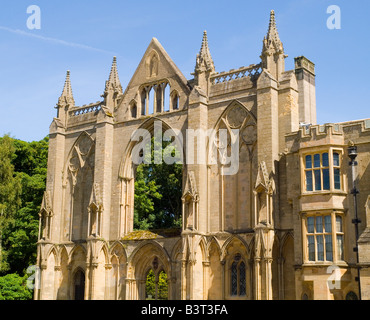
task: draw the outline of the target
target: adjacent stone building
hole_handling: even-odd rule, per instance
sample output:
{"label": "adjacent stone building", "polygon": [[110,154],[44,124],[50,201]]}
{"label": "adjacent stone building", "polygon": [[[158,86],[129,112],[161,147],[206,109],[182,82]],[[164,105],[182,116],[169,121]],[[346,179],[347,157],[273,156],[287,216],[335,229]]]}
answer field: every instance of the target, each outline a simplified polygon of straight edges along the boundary
{"label": "adjacent stone building", "polygon": [[[157,279],[161,273],[167,275],[168,299],[237,299],[241,300],[284,299],[370,299],[370,119],[323,125],[316,124],[315,79],[315,64],[303,56],[295,58],[295,69],[286,71],[284,63],[286,56],[276,28],[275,15],[272,10],[267,36],[263,39],[261,62],[225,72],[216,72],[205,31],[200,51],[196,57],[193,78],[188,80],[175,65],[157,39],[153,38],[127,87],[123,90],[117,73],[117,62],[114,58],[102,101],[82,106],[75,106],[68,70],[63,92],[57,103],[57,115],[50,127],[47,185],[40,213],[40,232],[37,261],[41,276],[39,289],[35,291],[35,299],[145,299],[146,275],[152,269]],[[142,232],[139,238],[133,231],[135,165],[132,160],[132,152],[139,142],[131,137],[140,128],[153,132],[156,123],[160,123],[163,131],[170,129],[186,137],[186,130],[226,129],[232,141],[239,141],[239,166],[236,174],[223,174],[227,168],[220,161],[183,163],[182,229],[179,233]],[[356,251],[355,210],[351,170],[348,155],[348,145],[357,146],[356,187],[359,242]],[[205,150],[216,149],[216,154],[225,155],[231,148],[208,139]]]}

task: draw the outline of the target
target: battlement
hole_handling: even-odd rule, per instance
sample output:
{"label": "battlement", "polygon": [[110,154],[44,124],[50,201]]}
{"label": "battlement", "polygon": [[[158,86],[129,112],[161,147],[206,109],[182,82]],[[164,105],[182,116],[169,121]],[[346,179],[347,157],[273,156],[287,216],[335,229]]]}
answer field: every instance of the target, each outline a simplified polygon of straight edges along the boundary
{"label": "battlement", "polygon": [[325,145],[345,145],[350,141],[356,141],[356,143],[361,143],[370,132],[370,119],[359,120],[339,123],[328,123],[321,125],[301,124],[299,130],[285,135],[288,150],[292,152],[297,152],[299,149],[304,148],[315,147]]}

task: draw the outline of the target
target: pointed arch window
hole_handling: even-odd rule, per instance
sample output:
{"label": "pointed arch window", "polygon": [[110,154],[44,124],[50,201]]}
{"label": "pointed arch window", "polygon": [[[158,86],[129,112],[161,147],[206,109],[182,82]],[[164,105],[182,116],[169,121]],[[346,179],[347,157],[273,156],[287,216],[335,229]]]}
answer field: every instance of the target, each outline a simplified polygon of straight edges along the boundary
{"label": "pointed arch window", "polygon": [[141,92],[141,116],[146,115],[147,112],[146,109],[148,97],[147,94],[147,89],[145,88],[143,88]]}
{"label": "pointed arch window", "polygon": [[136,102],[133,102],[130,107],[131,114],[131,118],[135,119],[136,117],[137,119],[137,106]]}
{"label": "pointed arch window", "polygon": [[168,300],[168,281],[167,274],[164,269],[159,267],[159,261],[157,256],[153,260],[151,267],[146,274],[145,289],[145,300]]}
{"label": "pointed arch window", "polygon": [[173,92],[171,96],[171,100],[172,110],[178,110],[179,108],[179,97],[177,93],[178,92]]}
{"label": "pointed arch window", "polygon": [[233,262],[232,262],[230,271],[231,275],[231,289],[230,287],[231,292],[231,296],[245,296],[246,294],[246,267],[245,263],[241,257],[239,253],[234,256]]}
{"label": "pointed arch window", "polygon": [[158,84],[156,88],[156,95],[155,93],[156,101],[156,112],[158,113],[162,112],[163,106],[163,89],[162,91],[163,84]]}

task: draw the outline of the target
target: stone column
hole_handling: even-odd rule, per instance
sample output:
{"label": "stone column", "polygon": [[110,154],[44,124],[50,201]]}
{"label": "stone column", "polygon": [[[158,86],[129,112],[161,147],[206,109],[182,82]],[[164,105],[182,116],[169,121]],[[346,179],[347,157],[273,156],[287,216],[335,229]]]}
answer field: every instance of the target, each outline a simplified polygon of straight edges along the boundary
{"label": "stone column", "polygon": [[61,266],[55,266],[54,269],[54,290],[53,299],[56,300],[57,298],[58,289],[60,288],[61,269]]}
{"label": "stone column", "polygon": [[[194,152],[193,164],[187,164],[186,167],[187,172],[194,171],[194,183],[196,187],[199,198],[198,208],[199,212],[197,230],[201,232],[206,232],[207,228],[207,210],[208,206],[207,201],[208,188],[207,183],[207,161],[202,162],[198,157],[198,153],[207,153],[203,146],[205,141],[200,142],[197,138],[194,138],[194,145],[193,143],[194,150],[186,150],[186,154],[190,151]],[[198,91],[197,87],[195,87],[189,97],[188,118],[188,128],[194,130],[194,134],[197,131],[207,133],[208,125],[208,103],[207,98],[203,92]],[[191,146],[187,142],[186,147]],[[193,212],[195,216],[197,212]],[[203,137],[204,140],[207,137]]]}
{"label": "stone column", "polygon": [[40,291],[39,298],[40,300],[44,300],[44,296],[43,293],[45,285],[44,283],[45,277],[45,272],[47,268],[47,265],[45,263],[41,263],[40,268]]}
{"label": "stone column", "polygon": [[[85,292],[85,299],[87,300],[94,300],[95,298],[95,272],[98,266],[98,263],[90,263],[89,267],[88,268],[89,271],[88,292]],[[87,295],[87,299],[86,298]],[[86,284],[87,286],[87,283]]]}
{"label": "stone column", "polygon": [[226,292],[226,281],[225,266],[226,262],[227,261],[223,260],[221,262],[220,260],[221,266],[221,281],[222,295],[221,299],[224,300],[225,300]]}
{"label": "stone column", "polygon": [[181,263],[181,300],[185,300],[187,299],[186,295],[187,281],[187,273],[186,275],[187,264],[186,260],[182,260]]}
{"label": "stone column", "polygon": [[46,190],[50,192],[55,224],[51,225],[50,236],[50,240],[54,242],[59,242],[63,236],[63,228],[64,222],[62,208],[63,182],[63,178],[65,151],[65,129],[60,120],[55,118],[50,127],[49,138],[48,161],[47,181]]}
{"label": "stone column", "polygon": [[283,257],[279,257],[278,260],[278,271],[279,295],[279,300],[284,300],[284,264],[285,260]]}
{"label": "stone column", "polygon": [[210,262],[208,261],[203,261],[203,297],[204,300],[208,300],[209,282],[209,272]]}
{"label": "stone column", "polygon": [[110,239],[111,207],[112,181],[112,168],[113,146],[114,141],[113,122],[113,118],[105,114],[101,110],[98,116],[96,127],[95,158],[94,183],[98,185],[99,187],[100,196],[104,210],[101,215],[101,219],[100,224],[101,232],[100,236],[106,239]]}
{"label": "stone column", "polygon": [[270,258],[265,258],[266,268],[266,300],[272,300],[272,271],[271,267],[272,263],[272,258],[268,257]]}
{"label": "stone column", "polygon": [[257,127],[257,149],[258,163],[265,162],[266,164],[267,172],[274,171],[275,162],[279,157],[279,137],[278,98],[278,83],[268,71],[264,69],[264,70],[259,77],[257,83],[257,120],[258,118]]}
{"label": "stone column", "polygon": [[[69,264],[67,266],[68,273],[68,277],[67,284],[68,285],[67,290],[67,299],[69,300],[73,300],[73,296],[72,287],[73,283],[72,274],[72,266],[73,265]],[[85,280],[86,282],[86,278],[85,276]]]}
{"label": "stone column", "polygon": [[260,267],[260,263],[261,259],[260,258],[256,258],[254,259],[254,263],[255,283],[255,289],[254,296],[255,300],[261,300],[261,286]]}
{"label": "stone column", "polygon": [[[108,300],[116,299],[116,297],[115,293],[117,290],[117,286],[111,273],[112,273],[111,270],[113,270],[112,265],[113,264],[107,263],[109,264],[105,264],[105,293],[104,295],[105,299],[110,299]],[[114,292],[113,297],[112,296],[112,291]]]}

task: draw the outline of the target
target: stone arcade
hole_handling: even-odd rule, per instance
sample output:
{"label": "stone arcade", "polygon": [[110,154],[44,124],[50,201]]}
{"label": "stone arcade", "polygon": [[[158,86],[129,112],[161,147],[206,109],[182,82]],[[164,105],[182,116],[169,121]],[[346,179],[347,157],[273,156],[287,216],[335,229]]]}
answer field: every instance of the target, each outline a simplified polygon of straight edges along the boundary
{"label": "stone arcade", "polygon": [[[145,299],[145,285],[147,272],[152,269],[157,277],[162,272],[166,272],[168,284],[168,299],[357,299],[360,295],[357,280],[361,281],[362,299],[370,299],[370,119],[323,125],[316,125],[315,78],[315,65],[303,56],[295,58],[295,70],[285,70],[285,52],[276,28],[275,15],[271,10],[268,32],[263,40],[261,62],[225,72],[216,72],[205,31],[199,53],[196,57],[193,78],[188,81],[154,37],[124,92],[117,73],[117,62],[114,58],[102,101],[82,106],[75,106],[68,70],[63,91],[57,103],[57,117],[51,122],[47,184],[40,212],[40,231],[37,260],[41,273],[40,289],[35,290],[35,299]],[[153,131],[154,121],[161,121],[163,129],[187,130],[239,129],[239,171],[234,175],[222,175],[223,166],[218,164],[183,164],[183,227],[178,234],[152,235],[142,238],[132,238],[135,170],[131,156],[136,143],[129,138],[138,127]],[[349,143],[358,147],[357,168],[359,231],[358,251],[359,264],[353,249],[356,245],[351,177],[347,150]],[[339,285],[332,286],[333,268]],[[359,266],[361,279],[356,279]]]}

